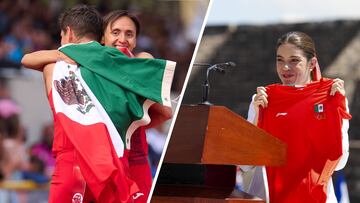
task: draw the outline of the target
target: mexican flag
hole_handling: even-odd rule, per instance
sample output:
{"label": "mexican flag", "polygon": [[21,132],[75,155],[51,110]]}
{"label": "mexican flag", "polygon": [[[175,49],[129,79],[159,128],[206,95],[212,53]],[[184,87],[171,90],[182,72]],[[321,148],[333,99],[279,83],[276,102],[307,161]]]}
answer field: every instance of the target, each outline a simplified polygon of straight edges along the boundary
{"label": "mexican flag", "polygon": [[157,59],[145,59],[129,58],[116,49],[102,46],[97,41],[84,44],[69,44],[58,49],[76,61],[79,65],[73,65],[60,61],[56,63],[53,73],[52,96],[56,114],[66,134],[76,149],[80,169],[89,188],[98,202],[109,202],[113,201],[122,202],[128,201],[130,197],[138,191],[136,184],[128,178],[128,171],[127,160],[123,158],[125,148],[130,150],[131,136],[138,127],[149,123],[150,119],[147,113],[150,106],[156,102],[166,106],[171,106],[170,89],[175,67],[174,62]]}

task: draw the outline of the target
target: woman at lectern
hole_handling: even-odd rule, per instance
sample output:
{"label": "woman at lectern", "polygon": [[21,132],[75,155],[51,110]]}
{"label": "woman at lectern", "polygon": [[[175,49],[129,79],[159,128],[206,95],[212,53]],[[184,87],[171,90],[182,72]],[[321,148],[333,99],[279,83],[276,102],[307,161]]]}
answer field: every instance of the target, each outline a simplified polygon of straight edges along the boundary
{"label": "woman at lectern", "polygon": [[340,79],[330,79],[321,77],[320,70],[313,40],[307,34],[300,32],[290,32],[285,34],[278,39],[276,53],[276,70],[282,84],[273,84],[263,87],[258,87],[250,105],[248,116],[248,120],[273,135],[287,144],[287,160],[285,166],[275,167],[256,167],[255,172],[248,189],[248,193],[268,199],[272,203],[293,203],[302,202],[313,203],[337,202],[331,178],[334,171],[342,169],[346,164],[349,154],[348,128],[351,115],[349,114],[347,100],[345,96],[344,81]]}

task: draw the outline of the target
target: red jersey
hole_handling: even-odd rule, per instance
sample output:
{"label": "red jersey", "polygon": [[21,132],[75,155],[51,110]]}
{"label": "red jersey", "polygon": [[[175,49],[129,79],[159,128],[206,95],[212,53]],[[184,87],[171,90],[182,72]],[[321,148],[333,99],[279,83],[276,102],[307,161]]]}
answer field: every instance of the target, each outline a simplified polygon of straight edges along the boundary
{"label": "red jersey", "polygon": [[139,127],[133,134],[131,137],[131,148],[129,151],[129,155],[128,159],[129,163],[131,179],[135,181],[139,188],[141,193],[144,195],[134,200],[135,203],[146,203],[151,188],[152,180],[150,165],[148,159],[148,146],[147,142],[146,137],[145,127]]}
{"label": "red jersey", "polygon": [[345,97],[337,92],[334,96],[330,96],[330,92],[333,81],[328,79],[321,79],[320,81],[312,83],[304,87],[300,87],[285,86],[277,84],[267,86],[268,102],[268,107],[260,110],[258,126],[285,142],[287,145],[287,161],[285,166],[279,167],[266,167],[269,188],[270,202],[281,203],[290,202],[294,203],[301,202],[326,202],[326,191],[327,184],[335,168],[338,161],[342,154],[342,135],[341,131],[342,123],[342,119],[349,119],[352,117],[346,112]]}

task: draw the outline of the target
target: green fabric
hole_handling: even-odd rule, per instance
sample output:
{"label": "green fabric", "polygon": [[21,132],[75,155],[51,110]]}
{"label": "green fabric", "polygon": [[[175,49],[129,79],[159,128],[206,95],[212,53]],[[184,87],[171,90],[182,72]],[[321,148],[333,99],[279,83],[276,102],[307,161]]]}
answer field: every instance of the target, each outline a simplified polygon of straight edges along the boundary
{"label": "green fabric", "polygon": [[142,118],[144,114],[142,105],[147,98],[158,103],[162,103],[161,95],[163,74],[165,69],[166,61],[159,59],[149,59],[129,58],[118,50],[113,48],[102,46],[97,42],[90,42],[92,43],[70,45],[60,48],[60,51],[67,55],[78,63],[81,71],[81,75],[91,90],[103,107],[111,119],[125,143],[125,134],[130,124],[135,120]]}

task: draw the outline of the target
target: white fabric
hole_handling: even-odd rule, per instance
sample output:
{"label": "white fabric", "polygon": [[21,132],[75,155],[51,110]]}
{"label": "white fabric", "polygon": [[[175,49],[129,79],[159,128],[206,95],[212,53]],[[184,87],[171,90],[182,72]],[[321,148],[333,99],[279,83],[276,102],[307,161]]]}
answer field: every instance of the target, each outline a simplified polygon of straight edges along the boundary
{"label": "white fabric", "polygon": [[[81,70],[76,66],[78,65],[69,64],[63,61],[58,61],[55,65],[52,78],[53,79],[52,86],[52,95],[54,103],[55,111],[57,113],[61,112],[65,114],[68,118],[74,121],[83,125],[89,125],[97,123],[104,123],[107,128],[114,148],[118,157],[122,157],[124,154],[124,145],[119,134],[107,113],[85,82],[82,77],[80,72]],[[60,81],[66,77],[70,78],[70,72],[73,72],[76,76],[78,88],[84,89],[87,95],[90,98],[89,103],[95,106],[89,110],[86,114],[79,112],[78,108],[82,107],[86,108],[86,106],[74,105],[66,105],[60,95],[56,90],[54,81],[56,80]]]}
{"label": "white fabric", "polygon": [[[266,172],[265,167],[261,166],[256,166],[254,174],[247,191],[246,192],[252,195],[265,199],[267,203],[269,202],[269,197],[267,185]],[[349,120],[343,118],[342,133],[342,142],[343,154],[335,170],[337,171],[343,169],[347,162],[349,155],[349,140],[348,136]],[[332,179],[330,179],[327,189],[327,199],[326,203],[337,203],[337,201],[334,190]],[[249,107],[247,120],[252,123],[256,122],[255,121],[256,113],[254,105],[254,99],[255,95],[253,95],[252,100]],[[239,167],[245,171],[249,170],[249,166],[241,166]],[[348,102],[346,98],[346,109],[349,113]]]}

